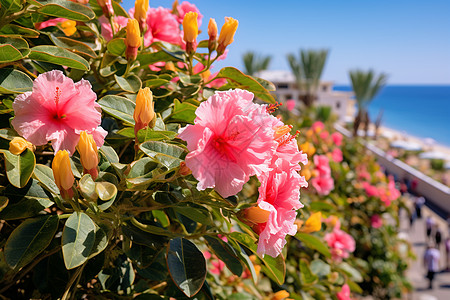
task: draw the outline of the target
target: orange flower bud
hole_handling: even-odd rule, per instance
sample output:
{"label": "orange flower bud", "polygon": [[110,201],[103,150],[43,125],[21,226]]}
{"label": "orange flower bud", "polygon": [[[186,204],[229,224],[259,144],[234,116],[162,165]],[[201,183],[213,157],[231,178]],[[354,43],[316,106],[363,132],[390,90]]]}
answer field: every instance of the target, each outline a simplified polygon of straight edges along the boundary
{"label": "orange flower bud", "polygon": [[189,175],[193,172],[186,166],[186,164],[183,160],[180,164],[179,173],[180,175],[185,176]]}
{"label": "orange flower bud", "polygon": [[136,0],[135,3],[135,8],[134,17],[139,23],[141,27],[141,29],[143,29],[142,24],[144,24],[147,17],[147,12],[149,8],[149,0]]}
{"label": "orange flower bud", "polygon": [[218,31],[217,24],[215,20],[216,19],[210,18],[208,25],[208,31],[209,39],[212,40],[216,40],[217,38]]}
{"label": "orange flower bud", "polygon": [[306,233],[310,233],[318,231],[321,229],[322,221],[321,223],[322,215],[320,211],[319,212],[313,213],[306,221],[302,229],[302,232]]}
{"label": "orange flower bud", "polygon": [[97,146],[94,140],[92,135],[87,133],[85,130],[80,133],[80,139],[78,143],[77,149],[80,155],[80,159],[85,173],[91,174],[92,178],[95,180],[98,175],[98,163],[99,163]]}
{"label": "orange flower bud", "polygon": [[34,150],[34,146],[31,143],[20,137],[15,137],[9,144],[9,150],[12,154],[17,155],[19,155],[28,148],[33,151]]}
{"label": "orange flower bud", "polygon": [[60,26],[62,30],[66,36],[70,36],[74,34],[75,33],[77,29],[76,28],[76,21],[71,20],[67,20],[61,23],[60,22]]}
{"label": "orange flower bud", "polygon": [[150,88],[147,87],[143,89],[140,89],[136,98],[136,105],[133,116],[135,121],[135,134],[136,137],[139,130],[148,126],[153,127],[151,123],[156,117],[154,110],[153,96]]}
{"label": "orange flower bud", "polygon": [[193,43],[196,41],[198,34],[198,25],[197,20],[198,14],[195,12],[190,12],[186,13],[183,20],[184,40],[185,41],[189,43]]}
{"label": "orange flower bud", "polygon": [[106,17],[109,18],[114,15],[114,10],[111,2],[115,0],[97,0],[97,2],[102,9],[103,12]]}
{"label": "orange flower bud", "polygon": [[286,290],[283,290],[276,292],[271,299],[272,300],[283,300],[287,298],[290,294]]}
{"label": "orange flower bud", "polygon": [[126,36],[125,43],[127,47],[126,52],[126,57],[128,60],[132,60],[136,59],[137,53],[138,48],[141,46],[141,39],[139,25],[138,21],[135,19],[129,19],[127,24],[126,31]]}
{"label": "orange flower bud", "polygon": [[308,158],[311,158],[312,156],[316,151],[316,149],[313,144],[309,143],[310,142],[306,142],[300,145],[300,149],[305,153],[307,154]]}
{"label": "orange flower bud", "polygon": [[52,163],[52,168],[55,182],[59,189],[60,189],[61,195],[64,199],[71,198],[73,195],[72,187],[74,182],[74,177],[72,171],[69,157],[69,153],[65,150],[59,150],[55,156]]}
{"label": "orange flower bud", "polygon": [[246,209],[245,208],[242,214],[243,219],[247,220],[250,224],[258,224],[267,222],[270,214],[270,211],[264,210],[257,206],[253,207],[251,207]]}
{"label": "orange flower bud", "polygon": [[304,176],[306,181],[307,181],[311,178],[312,174],[312,172],[308,169],[302,169],[300,173],[301,176]]}
{"label": "orange flower bud", "polygon": [[169,61],[170,62],[166,62],[165,67],[166,70],[170,70],[171,71],[176,72],[175,66],[173,62]]}
{"label": "orange flower bud", "polygon": [[222,55],[224,51],[226,47],[231,44],[234,40],[234,36],[238,26],[238,21],[230,17],[225,17],[225,24],[222,26],[218,41],[219,46],[218,47],[217,52]]}

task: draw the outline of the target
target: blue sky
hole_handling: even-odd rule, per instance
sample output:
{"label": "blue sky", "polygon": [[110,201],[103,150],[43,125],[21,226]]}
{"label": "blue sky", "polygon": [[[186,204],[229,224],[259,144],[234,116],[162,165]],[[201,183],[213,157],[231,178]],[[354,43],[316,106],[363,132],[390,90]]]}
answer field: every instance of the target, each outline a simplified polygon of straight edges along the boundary
{"label": "blue sky", "polygon": [[[269,69],[278,70],[290,70],[285,56],[289,53],[299,54],[299,49],[313,49],[326,48],[331,49],[322,79],[332,80],[339,84],[349,83],[348,71],[356,68],[371,69],[389,74],[389,84],[450,84],[450,1],[446,0],[417,1],[393,0],[366,1],[346,0],[342,1],[330,0],[292,0],[264,1],[228,0],[224,1],[204,0],[192,1],[204,16],[203,23],[200,29],[206,32],[209,18],[215,18],[220,28],[224,22],[224,17],[229,16],[239,20],[239,24],[234,43],[229,46],[230,51],[225,61],[216,64],[216,71],[225,66],[233,66],[243,70],[242,55],[247,51],[253,51],[265,55],[272,55],[272,61]],[[171,7],[172,1],[150,0],[150,7]],[[124,6],[128,8],[134,5],[134,1],[124,0]],[[199,38],[207,38],[204,33]]]}

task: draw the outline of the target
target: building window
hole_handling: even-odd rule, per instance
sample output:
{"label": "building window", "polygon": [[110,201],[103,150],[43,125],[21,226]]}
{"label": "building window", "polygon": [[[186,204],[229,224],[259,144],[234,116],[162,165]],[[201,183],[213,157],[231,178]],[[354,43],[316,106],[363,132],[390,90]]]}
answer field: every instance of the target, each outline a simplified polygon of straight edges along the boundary
{"label": "building window", "polygon": [[288,84],[278,84],[278,88],[281,89],[288,89]]}

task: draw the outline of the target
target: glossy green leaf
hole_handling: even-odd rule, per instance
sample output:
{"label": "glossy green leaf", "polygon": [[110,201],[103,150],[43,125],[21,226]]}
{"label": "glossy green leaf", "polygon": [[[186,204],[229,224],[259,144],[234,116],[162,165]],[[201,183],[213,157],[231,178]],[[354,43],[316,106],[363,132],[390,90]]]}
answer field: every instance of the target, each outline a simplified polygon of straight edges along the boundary
{"label": "glossy green leaf", "polygon": [[[42,45],[31,48],[31,52],[28,57],[33,60],[46,62],[65,66],[86,71],[90,69],[89,63],[82,57],[70,51],[60,47],[54,46],[46,46]],[[66,2],[73,3],[68,1]]]}
{"label": "glossy green leaf", "polygon": [[363,280],[363,279],[359,271],[346,262],[341,262],[338,266],[338,268],[344,272],[348,275],[349,275],[352,280],[356,282],[362,282]]}
{"label": "glossy green leaf", "polygon": [[39,36],[39,32],[35,30],[13,24],[7,24],[0,29],[0,34],[5,35],[12,35],[25,37],[30,38],[38,38]]}
{"label": "glossy green leaf", "polygon": [[[14,129],[10,128],[2,128],[4,129],[0,129],[0,137],[4,139],[11,140],[15,138],[20,136]],[[5,100],[3,100],[3,103],[5,103]]]}
{"label": "glossy green leaf", "polygon": [[21,71],[13,69],[7,68],[2,68],[0,71],[0,93],[5,93],[9,94],[14,93],[23,93],[32,90],[33,82],[30,77]]}
{"label": "glossy green leaf", "polygon": [[134,125],[135,123],[133,116],[134,111],[135,107],[135,103],[127,98],[113,95],[107,95],[98,101],[98,103],[102,108],[103,111],[129,124]]}
{"label": "glossy green leaf", "polygon": [[96,182],[95,185],[95,189],[96,193],[99,197],[98,206],[101,210],[105,210],[109,208],[114,202],[117,195],[117,187],[113,184],[109,182]]}
{"label": "glossy green leaf", "polygon": [[167,250],[167,264],[171,278],[176,285],[186,296],[191,297],[198,293],[198,292],[202,287],[206,278],[206,262],[202,252],[198,249],[194,243],[186,239],[180,238],[175,238],[170,241]]}
{"label": "glossy green leaf", "polygon": [[20,0],[0,0],[0,6],[2,10],[2,12],[5,12],[9,14],[20,11],[22,7],[22,1]]}
{"label": "glossy green leaf", "polygon": [[237,276],[241,276],[243,269],[242,265],[239,260],[235,251],[229,244],[219,238],[208,236],[204,236],[205,239],[210,247],[219,259],[223,261],[228,268]]}
{"label": "glossy green leaf", "polygon": [[[153,141],[157,141],[166,140],[166,141],[173,140],[177,135],[177,133],[172,131],[156,131],[152,129],[143,129],[138,132],[138,138],[140,143],[151,140]],[[134,132],[134,128],[128,127],[118,131],[117,134],[118,134],[131,138],[135,138]]]}
{"label": "glossy green leaf", "polygon": [[301,241],[308,247],[316,250],[328,258],[332,256],[329,249],[320,239],[313,235],[304,233],[298,233],[294,236]]}
{"label": "glossy green leaf", "polygon": [[36,164],[36,159],[34,154],[31,150],[27,149],[20,155],[15,155],[7,150],[1,150],[5,157],[5,164],[6,172],[8,179],[12,185],[16,187],[21,188],[25,186],[28,182],[32,175]]}
{"label": "glossy green leaf", "polygon": [[181,103],[179,100],[175,99],[174,102],[174,108],[172,114],[170,115],[170,119],[176,121],[184,122],[193,124],[194,121],[196,117],[195,111],[199,107],[191,103],[187,102],[185,102]]}
{"label": "glossy green leaf", "polygon": [[309,264],[307,260],[302,258],[299,263],[300,269],[301,279],[303,283],[309,285],[315,283],[318,279],[318,277],[312,273],[309,267]]}
{"label": "glossy green leaf", "polygon": [[53,170],[49,167],[41,164],[36,164],[33,175],[33,179],[34,178],[39,181],[42,186],[54,194],[59,194],[60,192],[54,180]]}
{"label": "glossy green leaf", "polygon": [[183,159],[186,154],[186,150],[179,146],[158,141],[149,141],[142,143],[139,147],[145,154],[157,161],[169,169],[175,168],[179,166]]}
{"label": "glossy green leaf", "polygon": [[323,261],[319,259],[316,259],[311,262],[310,267],[311,272],[316,275],[320,278],[326,277],[331,272],[331,268],[330,265]]}
{"label": "glossy green leaf", "polygon": [[97,227],[88,215],[82,212],[74,212],[67,220],[64,227],[62,237],[62,249],[65,265],[67,269],[71,269],[81,265],[88,259],[95,244]]}
{"label": "glossy green leaf", "polygon": [[0,212],[8,205],[9,201],[9,199],[8,198],[4,196],[0,196]]}
{"label": "glossy green leaf", "polygon": [[182,58],[177,58],[163,51],[159,51],[157,52],[143,52],[137,55],[137,61],[139,61],[141,67],[156,63],[157,62],[178,61],[182,60]]}
{"label": "glossy green leaf", "polygon": [[122,56],[124,53],[126,49],[125,40],[124,38],[115,38],[108,42],[107,47],[108,51],[112,54],[118,56]]}
{"label": "glossy green leaf", "polygon": [[231,67],[226,67],[221,69],[215,78],[226,78],[229,84],[234,88],[239,88],[250,91],[255,94],[255,97],[259,98],[264,101],[268,103],[276,103],[273,97],[267,89],[266,89],[256,80],[253,77],[246,75],[239,70],[235,68]]}
{"label": "glossy green leaf", "polygon": [[51,0],[42,2],[43,6],[38,8],[38,12],[47,15],[64,18],[77,21],[86,22],[95,18],[95,14],[90,8],[85,5],[79,4],[74,2],[62,0]]}
{"label": "glossy green leaf", "polygon": [[153,79],[145,81],[144,84],[147,87],[153,88],[154,87],[159,87],[165,85],[171,81],[165,79],[159,78],[156,79]]}
{"label": "glossy green leaf", "polygon": [[148,224],[144,224],[140,222],[134,218],[132,218],[130,222],[141,230],[151,234],[172,237],[175,235],[169,231],[168,231],[165,229],[154,225]]}
{"label": "glossy green leaf", "polygon": [[142,85],[142,83],[138,76],[137,76],[133,74],[131,75],[130,75],[125,78],[120,76],[114,75],[114,77],[117,83],[122,90],[134,93],[138,92]]}
{"label": "glossy green leaf", "polygon": [[50,37],[54,44],[59,47],[67,49],[73,52],[75,52],[79,54],[86,55],[92,58],[96,58],[98,56],[95,52],[91,47],[84,43],[67,37],[57,37],[52,34],[51,33]]}
{"label": "glossy green leaf", "polygon": [[47,216],[39,218],[27,219],[12,232],[7,241],[5,246],[4,253],[6,261],[11,268],[19,269],[28,264],[29,263],[50,244],[57,230],[59,220],[58,216]]}
{"label": "glossy green leaf", "polygon": [[82,196],[86,199],[94,201],[97,200],[98,196],[96,192],[96,184],[92,179],[91,175],[90,174],[86,174],[80,179],[79,184],[79,189]]}
{"label": "glossy green leaf", "polygon": [[176,206],[175,208],[174,206],[174,211],[187,217],[190,219],[203,225],[209,225],[213,223],[209,211],[205,208],[198,206],[200,207],[184,206]]}
{"label": "glossy green leaf", "polygon": [[7,44],[0,44],[0,63],[11,62],[19,60],[23,58],[22,53],[16,48],[11,45]]}
{"label": "glossy green leaf", "polygon": [[110,163],[119,163],[119,158],[113,147],[108,146],[104,145],[103,146],[99,148],[99,152],[100,152],[107,158]]}
{"label": "glossy green leaf", "polygon": [[322,201],[312,201],[309,206],[312,211],[336,211],[336,209],[337,209],[335,205]]}

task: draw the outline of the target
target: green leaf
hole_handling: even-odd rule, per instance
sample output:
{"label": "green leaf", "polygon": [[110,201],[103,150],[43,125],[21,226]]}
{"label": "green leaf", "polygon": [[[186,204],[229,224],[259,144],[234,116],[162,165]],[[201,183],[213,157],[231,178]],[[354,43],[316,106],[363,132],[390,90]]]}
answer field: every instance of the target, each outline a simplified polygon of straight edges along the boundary
{"label": "green leaf", "polygon": [[237,69],[232,67],[226,67],[221,69],[215,78],[226,78],[232,87],[247,90],[255,94],[255,96],[266,102],[271,103],[276,103],[273,97],[267,89],[266,89],[256,80],[253,77],[246,75]]}
{"label": "green leaf", "polygon": [[170,115],[170,119],[176,121],[184,122],[193,124],[194,121],[196,117],[195,111],[199,107],[191,103],[187,102],[185,102],[181,103],[178,99],[174,99],[174,108],[172,114]]}
{"label": "green leaf", "polygon": [[74,212],[67,220],[64,227],[62,237],[62,249],[65,265],[67,269],[72,269],[83,264],[90,256],[95,243],[97,227],[88,215],[82,212]]}
{"label": "green leaf", "polygon": [[7,24],[0,29],[0,34],[7,35],[12,35],[30,38],[38,38],[39,36],[39,32],[35,30],[20,26],[13,24]]}
{"label": "green leaf", "polygon": [[36,164],[33,175],[33,179],[34,178],[39,181],[44,188],[56,195],[60,193],[59,189],[56,184],[54,180],[53,170],[49,167],[41,164]]}
{"label": "green leaf", "polygon": [[170,81],[165,79],[159,78],[155,78],[157,79],[151,79],[144,82],[145,86],[148,87],[152,88],[153,87],[159,87],[164,85],[170,82]]}
{"label": "green leaf", "polygon": [[330,265],[319,259],[316,259],[312,261],[310,267],[311,272],[316,275],[320,278],[326,277],[331,272],[331,268]]}
{"label": "green leaf", "polygon": [[179,289],[187,296],[191,297],[198,293],[200,289],[201,289],[206,278],[206,261],[201,251],[193,243],[186,239],[180,238],[175,238],[170,241],[167,248],[167,264],[171,278]]}
{"label": "green leaf", "polygon": [[57,230],[59,220],[58,216],[47,216],[33,219],[27,219],[12,232],[7,241],[5,246],[4,253],[6,261],[11,268],[15,268],[17,270],[21,268],[29,263],[50,244]]}
{"label": "green leaf", "polygon": [[0,6],[2,10],[2,12],[9,13],[9,14],[20,11],[22,7],[22,1],[20,0],[0,0]]}
{"label": "green leaf", "polygon": [[0,44],[0,63],[11,62],[19,60],[23,58],[22,54],[18,49],[11,45],[7,44]]}
{"label": "green leaf", "polygon": [[141,52],[141,53],[137,55],[137,61],[139,61],[141,67],[147,66],[147,65],[156,63],[157,62],[177,61],[181,61],[183,59],[181,58],[177,58],[171,55],[164,51],[160,51],[156,52]]}
{"label": "green leaf", "polygon": [[104,145],[101,148],[100,146],[99,152],[100,152],[107,158],[110,163],[119,163],[119,158],[113,147],[108,146]]}
{"label": "green leaf", "polygon": [[304,233],[298,233],[294,236],[301,241],[308,247],[316,250],[328,258],[332,256],[331,255],[329,249],[320,239],[313,235]]}
{"label": "green leaf", "polygon": [[179,146],[158,141],[149,141],[142,143],[139,147],[144,153],[150,157],[163,165],[169,169],[178,167],[183,160],[186,154],[186,150]]}
{"label": "green leaf", "polygon": [[95,52],[91,47],[84,43],[67,37],[57,37],[52,34],[51,33],[50,37],[54,44],[59,47],[67,49],[73,52],[75,52],[79,54],[86,55],[92,58],[96,58],[98,56]]}
{"label": "green leaf", "polygon": [[[0,129],[0,137],[4,139],[11,140],[15,138],[20,136],[14,129],[10,128],[2,128],[4,129]],[[3,100],[3,103],[5,103],[5,100]]]}
{"label": "green leaf", "polygon": [[124,38],[115,38],[108,42],[107,47],[108,51],[112,54],[116,56],[122,56],[124,53],[126,49],[125,40]]}
{"label": "green leaf", "polygon": [[[143,129],[138,132],[138,138],[140,143],[150,140],[155,141],[167,140],[165,141],[173,140],[177,135],[177,133],[172,131],[157,131],[153,129],[147,128],[149,129]],[[118,131],[117,134],[119,134],[130,138],[134,138],[135,136],[134,132],[134,128],[130,127],[126,127]]]}
{"label": "green leaf", "polygon": [[200,207],[181,206],[178,206],[174,207],[175,212],[176,212],[187,217],[193,221],[197,222],[204,225],[209,225],[213,223],[213,222],[210,215],[208,210],[205,208],[198,206]]}
{"label": "green leaf", "polygon": [[0,196],[0,212],[8,205],[9,201],[9,199],[8,198],[4,196]]}
{"label": "green leaf", "polygon": [[114,77],[117,83],[121,89],[129,92],[134,93],[138,92],[142,85],[142,83],[138,76],[137,76],[133,74],[131,75],[130,75],[125,78],[120,76],[114,75]]}
{"label": "green leaf", "polygon": [[28,182],[32,175],[36,164],[36,159],[34,154],[31,150],[27,149],[20,155],[15,155],[7,150],[1,150],[5,157],[6,165],[5,163],[7,177],[11,184],[16,187],[21,188],[25,186]]}
{"label": "green leaf", "polygon": [[210,247],[220,260],[222,260],[230,270],[232,272],[237,276],[241,276],[243,269],[242,265],[239,260],[235,251],[230,245],[219,238],[207,236],[204,237]]}
{"label": "green leaf", "polygon": [[310,209],[313,211],[335,211],[337,210],[336,206],[326,202],[322,201],[314,201],[310,203]]}
{"label": "green leaf", "polygon": [[356,282],[362,282],[363,280],[363,279],[359,271],[353,267],[349,264],[345,262],[341,262],[340,264],[339,262],[338,268],[348,275],[349,275],[352,280]]}
{"label": "green leaf", "polygon": [[43,6],[38,9],[38,12],[47,15],[64,18],[77,21],[86,22],[95,18],[94,12],[88,7],[74,2],[62,0],[51,0],[44,2],[42,2]]}
{"label": "green leaf", "polygon": [[98,201],[98,206],[101,210],[105,210],[109,208],[114,202],[117,194],[117,187],[113,184],[109,182],[97,182],[95,185],[95,190],[101,201]]}
{"label": "green leaf", "polygon": [[309,267],[309,264],[307,260],[302,258],[299,263],[301,278],[302,282],[305,284],[309,285],[315,283],[318,279],[318,277],[312,273]]}
{"label": "green leaf", "polygon": [[91,175],[90,174],[86,174],[80,179],[79,184],[80,192],[82,196],[86,199],[94,201],[98,199],[98,195],[96,192],[96,184],[92,179]]}
{"label": "green leaf", "polygon": [[[89,71],[90,67],[89,63],[82,57],[63,48],[55,46],[46,46],[42,45],[31,48],[31,52],[28,57],[33,60],[47,62],[65,66],[77,69]],[[67,1],[69,3],[73,2]]]}
{"label": "green leaf", "polygon": [[2,68],[0,71],[0,93],[5,93],[9,94],[16,93],[23,93],[32,90],[33,82],[26,74],[18,70],[13,69],[9,68]]}
{"label": "green leaf", "polygon": [[286,271],[286,267],[283,255],[281,254],[276,258],[266,255],[262,258],[257,252],[257,246],[254,239],[253,239],[248,235],[238,232],[233,232],[229,237],[233,238],[233,239],[242,244],[250,250],[255,254],[260,257],[263,262],[265,266],[262,266],[263,270],[267,276],[276,282],[280,285],[284,283]]}
{"label": "green leaf", "polygon": [[113,95],[107,95],[98,101],[98,103],[101,107],[103,111],[129,124],[136,125],[133,117],[135,107],[135,103],[127,98]]}

